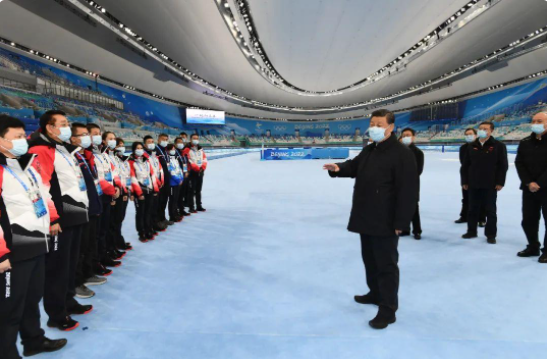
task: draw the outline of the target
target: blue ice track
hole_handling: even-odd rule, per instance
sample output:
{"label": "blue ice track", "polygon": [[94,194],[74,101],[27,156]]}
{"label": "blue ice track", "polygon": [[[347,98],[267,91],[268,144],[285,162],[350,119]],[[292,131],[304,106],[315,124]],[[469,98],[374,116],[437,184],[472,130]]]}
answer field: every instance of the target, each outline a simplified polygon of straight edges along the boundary
{"label": "blue ice track", "polygon": [[77,317],[81,326],[69,334],[47,329],[50,338],[67,337],[70,341],[65,350],[41,358],[147,359],[160,358],[230,359],[285,358],[391,358],[395,359],[542,358],[547,350],[547,327],[545,303],[547,296],[547,266],[537,263],[537,258],[527,259],[517,258],[516,253],[525,247],[525,239],[520,226],[520,193],[514,165],[510,165],[507,186],[499,195],[499,233],[497,245],[488,245],[484,237],[471,240],[460,239],[466,226],[452,223],[459,215],[460,198],[458,153],[427,153],[422,185],[422,216],[424,236],[422,241],[405,238],[400,240],[401,274],[400,303],[397,323],[382,331],[372,330],[367,323],[376,313],[376,307],[354,304],[353,295],[366,293],[366,286],[358,236],[345,231],[354,181],[347,179],[331,179],[321,169],[323,161],[260,161],[259,152],[211,161],[205,177],[204,200],[207,213],[191,216],[162,234],[153,242],[142,244],[135,239],[134,210],[131,204],[124,228],[125,236],[134,246],[104,286],[94,287],[96,297],[80,302],[93,304],[95,308],[91,314]]}

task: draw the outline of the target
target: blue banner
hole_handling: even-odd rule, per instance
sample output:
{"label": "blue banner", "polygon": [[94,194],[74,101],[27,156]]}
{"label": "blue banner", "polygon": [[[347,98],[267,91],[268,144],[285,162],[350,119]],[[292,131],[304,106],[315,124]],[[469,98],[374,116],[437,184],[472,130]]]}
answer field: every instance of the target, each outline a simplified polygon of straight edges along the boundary
{"label": "blue banner", "polygon": [[344,159],[349,157],[349,148],[301,148],[299,149],[265,149],[262,153],[261,160],[298,160],[321,159]]}

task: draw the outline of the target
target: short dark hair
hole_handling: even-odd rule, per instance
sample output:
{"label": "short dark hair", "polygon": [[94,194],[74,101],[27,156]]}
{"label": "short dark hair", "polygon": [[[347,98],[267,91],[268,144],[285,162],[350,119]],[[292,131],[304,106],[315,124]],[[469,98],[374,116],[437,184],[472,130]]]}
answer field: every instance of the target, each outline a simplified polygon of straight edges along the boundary
{"label": "short dark hair", "polygon": [[138,146],[140,145],[141,146],[144,148],[144,144],[141,142],[133,142],[132,147],[132,151],[134,154],[137,147]]}
{"label": "short dark hair", "polygon": [[198,133],[194,133],[189,137],[192,138],[195,136],[197,136],[199,138],[200,137]]}
{"label": "short dark hair", "polygon": [[143,137],[143,142],[144,144],[147,140],[151,139],[154,140],[152,136],[148,135],[147,135]]}
{"label": "short dark hair", "polygon": [[20,128],[25,129],[25,124],[20,120],[16,118],[8,116],[9,115],[0,115],[0,137],[4,137],[11,127],[12,128]]}
{"label": "short dark hair", "polygon": [[168,144],[166,148],[167,151],[171,151],[172,149],[176,149],[175,148],[174,144]]}
{"label": "short dark hair", "polygon": [[401,133],[401,136],[404,132],[409,131],[412,133],[412,136],[416,136],[416,131],[414,129],[407,127],[408,128],[404,128]]}
{"label": "short dark hair", "polygon": [[76,129],[81,128],[86,129],[87,131],[87,126],[85,124],[77,122],[71,124],[72,136],[75,136],[76,133]]}
{"label": "short dark hair", "polygon": [[487,125],[490,126],[491,130],[494,131],[495,127],[494,123],[489,121],[485,121],[481,123],[480,124],[479,126],[483,125]]}
{"label": "short dark hair", "polygon": [[116,139],[116,145],[118,146],[122,143],[126,144],[125,143],[125,142],[122,138],[118,137]]}
{"label": "short dark hair", "polygon": [[50,110],[41,115],[39,122],[40,128],[44,133],[47,125],[53,125],[55,121],[54,120],[54,116],[59,115],[66,116],[66,113],[60,110]]}
{"label": "short dark hair", "polygon": [[174,144],[175,143],[178,141],[182,141],[184,140],[180,137],[176,137],[174,140]]}
{"label": "short dark hair", "polygon": [[163,137],[170,137],[168,135],[164,133],[160,133],[158,136],[158,138]]}
{"label": "short dark hair", "polygon": [[181,132],[180,134],[181,138],[183,136],[187,136],[187,133],[185,132]]}
{"label": "short dark hair", "polygon": [[90,131],[93,129],[97,129],[101,130],[101,127],[98,125],[94,123],[88,123],[87,126],[88,131],[92,132]]}
{"label": "short dark hair", "polygon": [[371,117],[385,117],[389,125],[390,124],[394,124],[395,122],[395,117],[394,113],[386,109],[380,109],[373,112],[372,111]]}
{"label": "short dark hair", "polygon": [[469,127],[470,128],[466,128],[464,132],[464,134],[468,132],[468,131],[472,131],[476,136],[477,134],[477,132],[475,128]]}
{"label": "short dark hair", "polygon": [[103,133],[102,136],[103,141],[106,140],[106,139],[109,134],[113,134],[116,137],[114,133],[110,131],[107,131]]}

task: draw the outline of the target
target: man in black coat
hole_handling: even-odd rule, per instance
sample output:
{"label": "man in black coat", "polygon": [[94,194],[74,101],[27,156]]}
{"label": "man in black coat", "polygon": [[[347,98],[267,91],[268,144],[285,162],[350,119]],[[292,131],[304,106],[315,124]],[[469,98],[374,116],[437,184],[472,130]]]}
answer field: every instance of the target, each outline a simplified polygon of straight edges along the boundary
{"label": "man in black coat", "polygon": [[373,112],[370,122],[369,135],[374,142],[364,148],[358,156],[343,163],[327,164],[323,168],[329,171],[330,177],[350,177],[356,179],[354,188],[353,201],[348,230],[360,234],[361,238],[362,254],[366,272],[367,282],[370,292],[362,296],[355,296],[355,301],[362,304],[373,304],[379,306],[378,315],[368,323],[375,329],[383,329],[396,321],[395,313],[398,308],[399,271],[398,266],[398,238],[402,231],[407,228],[415,212],[418,196],[418,177],[415,160],[411,151],[398,142],[394,133],[395,114],[387,110],[378,110]]}
{"label": "man in black coat", "polygon": [[470,203],[468,217],[468,231],[461,238],[476,238],[480,207],[484,204],[486,211],[487,221],[485,231],[488,243],[492,244],[496,244],[497,226],[497,192],[502,190],[505,184],[506,174],[508,167],[507,153],[506,146],[502,143],[496,140],[491,136],[495,125],[491,122],[484,122],[479,125],[478,139],[470,144],[467,152],[465,153],[461,173],[461,182],[464,190],[469,190],[469,199]]}
{"label": "man in black coat", "polygon": [[[423,172],[424,164],[424,155],[423,151],[418,148],[415,144],[415,137],[416,133],[414,129],[410,128],[406,128],[402,131],[401,138],[401,142],[405,145],[411,150],[414,155],[416,162],[418,174],[418,200],[419,202],[420,184],[420,177]],[[420,215],[419,208],[419,203],[418,201],[414,215],[412,219],[412,232],[416,240],[420,240],[422,232]],[[409,230],[405,230],[401,236],[405,236],[410,234]]]}
{"label": "man in black coat", "polygon": [[[528,240],[528,244],[526,249],[518,253],[519,257],[540,256],[539,227],[542,211],[544,220],[547,224],[547,113],[543,112],[535,115],[532,120],[531,129],[533,133],[521,141],[518,148],[515,164],[521,183],[521,189],[523,192],[523,203],[522,207],[523,215],[522,226]],[[547,232],[544,238],[544,244],[543,253],[539,259],[539,263],[547,263],[547,255],[546,251],[547,241]]]}
{"label": "man in black coat", "polygon": [[[469,149],[469,145],[477,139],[477,131],[473,128],[467,128],[464,133],[466,143],[461,146],[459,150],[460,168],[460,176],[463,166],[463,160],[465,155]],[[458,224],[467,223],[468,219],[469,199],[469,191],[463,188],[462,189],[462,208],[460,214],[460,218],[454,222]],[[485,227],[486,223],[486,216],[485,207],[481,206],[480,210],[479,219],[479,227]]]}

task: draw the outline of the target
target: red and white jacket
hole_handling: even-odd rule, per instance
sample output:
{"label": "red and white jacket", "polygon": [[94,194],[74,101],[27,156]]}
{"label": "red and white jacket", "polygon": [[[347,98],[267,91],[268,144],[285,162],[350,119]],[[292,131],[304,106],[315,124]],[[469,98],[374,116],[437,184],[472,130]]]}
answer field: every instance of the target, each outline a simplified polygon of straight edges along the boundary
{"label": "red and white jacket", "polygon": [[131,167],[129,161],[129,157],[116,155],[115,157],[116,167],[118,168],[118,172],[121,184],[123,187],[123,193],[126,194],[130,193],[132,190]]}
{"label": "red and white jacket", "polygon": [[[43,183],[40,174],[33,166],[37,160],[35,155],[24,155],[17,159],[10,159],[1,154],[0,155],[0,263],[7,259],[13,262],[27,260],[49,252],[49,242],[48,237],[50,230],[50,223],[58,220],[58,216],[50,196],[49,192]],[[27,189],[33,193],[38,193],[43,202],[45,212],[39,218],[35,211],[35,205]],[[37,200],[38,196],[32,198]]]}
{"label": "red and white jacket", "polygon": [[154,173],[155,175],[153,179],[155,183],[154,188],[155,192],[159,192],[159,190],[164,184],[165,178],[163,169],[155,151],[152,151],[146,150],[145,154],[150,162],[153,168]]}
{"label": "red and white jacket", "polygon": [[73,155],[81,149],[66,143],[59,143],[41,133],[30,144],[29,153],[38,155],[38,161],[34,161],[33,165],[41,175],[43,184],[50,193],[54,206],[48,205],[50,211],[54,212],[54,217],[58,217],[60,222],[61,228],[80,225],[88,222],[88,208],[89,202],[84,178],[77,160]]}
{"label": "red and white jacket", "polygon": [[[94,155],[95,159],[95,164],[97,171],[99,182],[104,195],[110,197],[114,196],[116,191],[116,187],[120,188],[119,187],[116,182],[116,169],[114,164],[106,148],[98,148],[94,146],[92,151]],[[118,180],[119,182],[119,175]]]}
{"label": "red and white jacket", "polygon": [[132,188],[132,192],[136,197],[140,197],[144,194],[159,192],[158,182],[154,179],[156,178],[154,168],[148,156],[145,154],[144,156],[140,157],[131,156],[129,160]]}
{"label": "red and white jacket", "polygon": [[183,155],[185,155],[188,159],[190,170],[196,172],[200,172],[201,170],[205,171],[207,167],[208,163],[207,157],[202,147],[200,146],[195,147],[186,147],[183,151]]}

